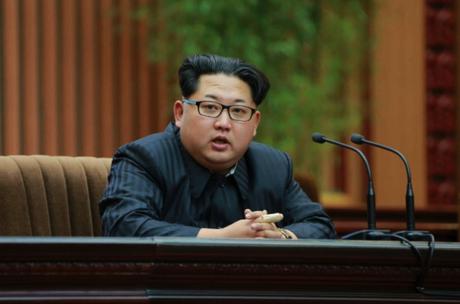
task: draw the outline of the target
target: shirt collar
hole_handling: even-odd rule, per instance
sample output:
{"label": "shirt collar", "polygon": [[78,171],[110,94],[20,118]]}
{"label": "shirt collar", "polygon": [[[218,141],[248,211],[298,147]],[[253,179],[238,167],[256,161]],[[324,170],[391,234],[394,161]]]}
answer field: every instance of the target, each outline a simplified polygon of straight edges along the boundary
{"label": "shirt collar", "polygon": [[225,178],[229,177],[233,175],[238,165],[238,163],[237,163],[229,170],[230,171],[225,174]]}

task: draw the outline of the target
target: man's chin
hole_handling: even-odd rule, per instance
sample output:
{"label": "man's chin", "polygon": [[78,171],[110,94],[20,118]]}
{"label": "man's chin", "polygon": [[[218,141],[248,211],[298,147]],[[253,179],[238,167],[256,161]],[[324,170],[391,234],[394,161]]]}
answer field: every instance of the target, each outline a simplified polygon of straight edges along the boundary
{"label": "man's chin", "polygon": [[207,168],[213,171],[224,171],[229,169],[234,166],[234,165],[237,161],[237,159],[236,158],[227,156],[227,157],[220,155],[216,156],[215,155],[207,157],[206,158]]}

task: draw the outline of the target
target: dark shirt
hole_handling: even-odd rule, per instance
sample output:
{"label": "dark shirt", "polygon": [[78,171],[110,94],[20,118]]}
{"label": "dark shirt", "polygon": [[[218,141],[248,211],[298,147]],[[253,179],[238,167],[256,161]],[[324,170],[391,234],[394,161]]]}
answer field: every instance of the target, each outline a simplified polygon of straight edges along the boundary
{"label": "dark shirt", "polygon": [[196,236],[200,228],[217,228],[224,227],[244,218],[244,209],[265,210],[269,213],[280,212],[284,214],[284,220],[277,225],[290,230],[300,238],[335,238],[335,231],[332,223],[319,204],[312,202],[292,177],[292,163],[287,154],[253,141],[244,156],[240,159],[232,172],[226,176],[212,173],[197,163],[187,152],[181,144],[179,130],[174,124],[170,124],[164,132],[153,134],[123,146],[114,155],[107,188],[100,203],[104,235],[119,236]]}

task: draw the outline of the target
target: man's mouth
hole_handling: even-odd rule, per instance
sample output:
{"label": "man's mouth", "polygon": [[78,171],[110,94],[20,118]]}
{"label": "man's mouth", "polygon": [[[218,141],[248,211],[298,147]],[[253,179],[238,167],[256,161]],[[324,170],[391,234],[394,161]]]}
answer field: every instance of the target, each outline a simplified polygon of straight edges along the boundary
{"label": "man's mouth", "polygon": [[230,144],[229,140],[226,137],[220,136],[216,137],[212,140],[212,145],[213,149],[218,151],[222,151],[226,150],[229,146]]}
{"label": "man's mouth", "polygon": [[225,137],[220,137],[220,136],[215,138],[214,137],[213,142],[224,144],[228,144],[229,142],[227,138]]}

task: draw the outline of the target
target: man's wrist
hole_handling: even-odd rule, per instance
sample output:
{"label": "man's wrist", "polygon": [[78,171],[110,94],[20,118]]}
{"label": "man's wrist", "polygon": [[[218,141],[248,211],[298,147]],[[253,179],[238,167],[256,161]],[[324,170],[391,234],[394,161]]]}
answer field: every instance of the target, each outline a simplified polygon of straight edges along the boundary
{"label": "man's wrist", "polygon": [[282,234],[282,238],[285,239],[298,239],[296,235],[291,231],[287,229],[282,228],[278,228],[278,231]]}
{"label": "man's wrist", "polygon": [[224,236],[222,229],[203,228],[201,228],[198,233],[197,236],[197,238],[223,238]]}

